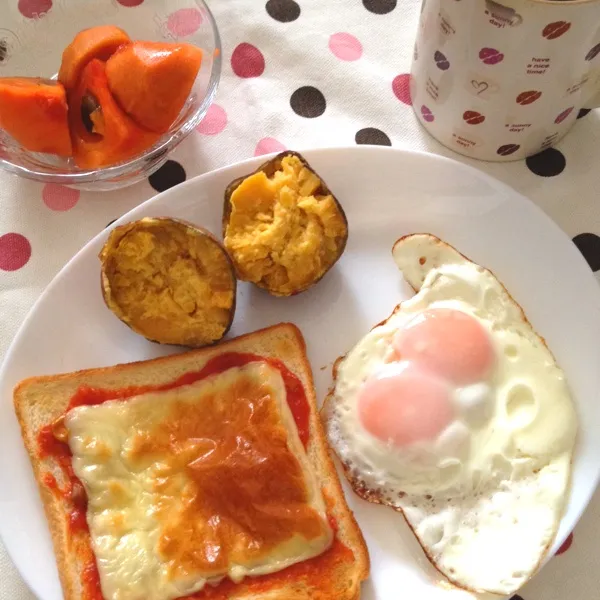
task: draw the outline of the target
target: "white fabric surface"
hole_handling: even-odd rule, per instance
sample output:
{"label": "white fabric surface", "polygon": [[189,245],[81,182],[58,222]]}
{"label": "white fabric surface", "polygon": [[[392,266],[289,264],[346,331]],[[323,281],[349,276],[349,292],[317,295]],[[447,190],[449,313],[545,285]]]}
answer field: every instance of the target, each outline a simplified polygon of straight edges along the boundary
{"label": "white fabric surface", "polygon": [[[600,234],[600,207],[596,191],[600,185],[596,145],[600,137],[600,114],[593,112],[577,122],[574,129],[558,147],[566,159],[566,169],[557,177],[542,177],[530,171],[524,161],[506,164],[492,164],[469,161],[443,148],[419,127],[410,107],[396,99],[391,85],[395,77],[410,70],[413,42],[419,15],[419,0],[398,0],[397,6],[387,14],[374,14],[363,5],[393,6],[395,1],[328,0],[296,0],[301,9],[300,17],[290,22],[278,22],[267,13],[264,0],[212,0],[210,4],[219,25],[223,42],[223,74],[216,102],[211,119],[189,138],[169,157],[184,166],[188,178],[253,155],[261,138],[275,138],[285,147],[299,149],[317,146],[354,145],[356,131],[369,127],[383,130],[394,146],[439,153],[470,163],[512,186],[543,208],[571,237],[584,233]],[[52,210],[42,199],[43,185],[0,173],[0,236],[13,231],[23,235],[31,242],[32,256],[23,267],[13,271],[0,270],[0,359],[5,353],[20,323],[45,286],[81,246],[111,221],[156,193],[147,181],[115,193],[96,194],[83,192],[71,210]],[[598,493],[575,531],[571,549],[552,559],[546,568],[518,594],[525,600],[592,600],[600,597],[600,497]],[[242,78],[235,74],[231,64],[232,51],[243,42],[259,47],[265,59],[265,70],[260,76]],[[322,117],[306,118],[298,115],[290,108],[290,95],[301,86],[317,86],[328,102]],[[0,542],[0,600],[32,600],[32,596],[16,572]],[[339,60],[329,47],[331,34],[349,33],[361,42],[362,52],[355,45],[337,52],[356,60]],[[289,5],[290,0],[271,1],[270,5]],[[342,35],[341,45],[349,39]]]}

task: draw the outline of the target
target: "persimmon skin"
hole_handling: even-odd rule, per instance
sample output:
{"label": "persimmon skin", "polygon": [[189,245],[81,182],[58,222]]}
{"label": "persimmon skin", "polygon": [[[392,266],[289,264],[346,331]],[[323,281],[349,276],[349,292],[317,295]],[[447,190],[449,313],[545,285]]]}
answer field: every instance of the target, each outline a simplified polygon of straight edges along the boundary
{"label": "persimmon skin", "polygon": [[166,133],[181,111],[190,93],[202,61],[202,50],[190,44],[136,41],[122,47],[107,60],[106,71],[110,90],[123,110],[139,125],[149,130],[159,133]]}
{"label": "persimmon skin", "polygon": [[0,126],[25,149],[33,152],[50,153],[65,157],[73,155],[68,123],[68,109],[65,88],[59,83],[38,78],[16,77],[0,78]]}
{"label": "persimmon skin", "polygon": [[[107,166],[132,158],[150,148],[158,139],[159,135],[139,127],[118,105],[109,90],[105,70],[105,63],[94,58],[83,70],[76,88],[69,96],[69,121],[73,146],[73,154],[75,162],[81,168],[95,168]],[[93,125],[93,131],[88,131],[82,117],[82,103],[85,96],[90,94],[93,96],[98,105],[98,113],[92,113],[89,118]]]}
{"label": "persimmon skin", "polygon": [[74,89],[82,71],[93,58],[105,61],[121,46],[130,42],[131,40],[127,33],[114,25],[101,25],[80,31],[63,51],[61,64],[58,75],[58,79],[65,87],[67,91]]}

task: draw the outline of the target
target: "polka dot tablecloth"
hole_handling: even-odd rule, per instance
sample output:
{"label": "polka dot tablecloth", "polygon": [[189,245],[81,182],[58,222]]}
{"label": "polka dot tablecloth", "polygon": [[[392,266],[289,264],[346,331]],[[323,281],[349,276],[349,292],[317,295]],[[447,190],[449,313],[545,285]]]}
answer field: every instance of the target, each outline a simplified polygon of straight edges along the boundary
{"label": "polka dot tablecloth", "polygon": [[[20,323],[41,292],[67,260],[106,225],[146,199],[193,176],[242,159],[285,149],[360,144],[375,144],[431,151],[467,162],[505,182],[535,202],[554,219],[573,240],[600,279],[600,171],[597,167],[600,114],[583,109],[573,130],[558,147],[521,162],[497,164],[473,162],[447,151],[420,128],[410,106],[408,75],[419,12],[419,0],[211,0],[223,41],[223,75],[216,100],[197,129],[172,155],[165,165],[145,182],[115,193],[83,193],[57,185],[42,185],[0,173],[0,358],[4,355]],[[584,517],[556,557],[514,600],[593,600],[600,597],[600,496],[598,492]],[[0,543],[0,599],[29,600],[33,598],[14,569]],[[202,17],[194,8],[182,9],[169,16],[168,25],[180,35],[193,34]],[[60,0],[18,0],[18,7],[24,18],[43,19]],[[113,0],[133,11],[145,0]],[[7,51],[2,44],[1,14],[5,3],[17,0],[4,0],[0,9],[0,62]]]}

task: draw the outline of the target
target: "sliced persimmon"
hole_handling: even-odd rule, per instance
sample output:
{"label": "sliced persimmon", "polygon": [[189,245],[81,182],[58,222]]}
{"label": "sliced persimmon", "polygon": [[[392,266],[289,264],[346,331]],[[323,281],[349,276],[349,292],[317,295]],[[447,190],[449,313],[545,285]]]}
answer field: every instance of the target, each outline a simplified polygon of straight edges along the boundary
{"label": "sliced persimmon", "polygon": [[97,59],[92,59],[82,71],[78,84],[69,97],[69,121],[73,146],[73,154],[76,164],[83,168],[94,168],[106,166],[126,160],[146,150],[155,143],[160,135],[148,131],[137,125],[118,105],[109,90],[105,69],[105,63]]}
{"label": "sliced persimmon", "polygon": [[94,58],[105,61],[121,46],[131,41],[127,33],[114,25],[102,25],[80,31],[63,52],[58,78],[68,91],[74,88],[84,67]]}
{"label": "sliced persimmon", "polygon": [[166,132],[180,113],[189,95],[201,65],[202,57],[202,50],[189,44],[136,41],[121,48],[111,56],[106,65],[106,71],[110,89],[120,106],[140,125],[149,130],[161,133]]}
{"label": "sliced persimmon", "polygon": [[67,115],[68,109],[65,90],[60,83],[38,78],[10,77],[0,79],[0,126],[24,148],[30,151],[56,154],[67,157],[72,155],[72,150]]}

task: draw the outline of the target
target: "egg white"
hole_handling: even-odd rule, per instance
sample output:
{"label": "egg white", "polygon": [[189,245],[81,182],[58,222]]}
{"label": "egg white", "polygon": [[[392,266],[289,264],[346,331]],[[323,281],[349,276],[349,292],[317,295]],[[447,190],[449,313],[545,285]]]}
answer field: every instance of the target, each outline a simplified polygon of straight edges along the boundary
{"label": "egg white", "polygon": [[[411,285],[419,290],[413,298],[400,304],[392,316],[363,337],[338,365],[335,387],[328,402],[327,423],[330,442],[347,470],[351,482],[381,502],[401,509],[431,561],[453,582],[468,589],[510,595],[532,575],[554,537],[563,511],[569,480],[571,458],[578,424],[565,377],[542,339],[534,331],[519,306],[491,272],[469,261],[453,248],[426,233],[401,239],[394,248],[394,258]],[[452,399],[458,416],[434,442],[417,444],[401,450],[378,440],[365,430],[358,417],[357,398],[363,383],[376,372],[396,367],[388,365],[393,335],[422,310],[442,307],[460,310],[475,317],[487,330],[496,353],[496,365],[489,380],[453,390]]]}

